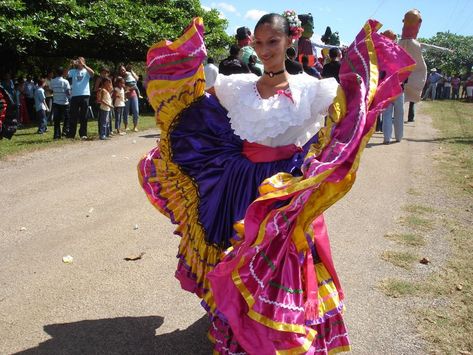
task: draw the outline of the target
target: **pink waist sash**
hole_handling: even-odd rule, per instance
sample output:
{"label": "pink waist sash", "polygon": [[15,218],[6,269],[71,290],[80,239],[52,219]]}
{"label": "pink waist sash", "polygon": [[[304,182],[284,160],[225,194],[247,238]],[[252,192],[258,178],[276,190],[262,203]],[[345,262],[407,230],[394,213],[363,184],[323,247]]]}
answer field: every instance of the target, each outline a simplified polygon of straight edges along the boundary
{"label": "pink waist sash", "polygon": [[246,158],[255,163],[269,162],[288,159],[292,157],[296,153],[302,151],[302,148],[297,146],[293,144],[282,146],[276,147],[272,147],[264,145],[257,143],[252,143],[245,140],[243,143],[243,148],[242,153]]}

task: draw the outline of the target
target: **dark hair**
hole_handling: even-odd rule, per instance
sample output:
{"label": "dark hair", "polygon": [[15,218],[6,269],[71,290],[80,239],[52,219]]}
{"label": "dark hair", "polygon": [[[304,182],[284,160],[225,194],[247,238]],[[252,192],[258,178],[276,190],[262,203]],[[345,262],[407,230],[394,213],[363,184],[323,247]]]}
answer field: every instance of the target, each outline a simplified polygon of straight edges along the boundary
{"label": "dark hair", "polygon": [[239,46],[234,44],[235,45],[231,45],[230,50],[230,55],[233,56],[237,56],[239,54],[240,48]]}
{"label": "dark hair", "polygon": [[41,87],[45,82],[45,80],[43,79],[38,80],[38,84],[37,82],[38,87]]}
{"label": "dark hair", "polygon": [[103,77],[100,83],[100,87],[102,88],[104,87],[106,83],[110,82],[111,84],[111,79],[107,77],[104,78]]}
{"label": "dark hair", "polygon": [[238,27],[236,31],[236,36],[235,36],[237,40],[243,40],[251,36],[251,31],[246,27]]}
{"label": "dark hair", "polygon": [[117,76],[115,80],[115,85],[117,85],[122,82],[125,83],[125,81],[123,77],[119,76]]}
{"label": "dark hair", "polygon": [[207,63],[209,64],[213,64],[214,63],[214,59],[212,57],[208,57],[207,59]]}
{"label": "dark hair", "polygon": [[108,68],[106,67],[101,67],[100,69],[100,73],[104,71],[109,73],[110,72]]}
{"label": "dark hair", "polygon": [[248,59],[248,62],[252,64],[256,64],[257,60],[257,57],[254,55],[250,55]]}
{"label": "dark hair", "polygon": [[274,26],[278,27],[282,33],[286,34],[287,36],[291,36],[291,33],[289,23],[287,19],[281,15],[279,14],[274,13],[270,13],[270,14],[263,15],[257,23],[255,27],[254,32],[256,32],[256,31],[259,26],[267,23]]}
{"label": "dark hair", "polygon": [[62,67],[58,67],[56,70],[55,74],[57,75],[55,76],[62,76],[64,72],[64,68]]}
{"label": "dark hair", "polygon": [[339,54],[340,53],[341,53],[339,48],[337,48],[333,47],[335,48],[330,48],[329,53],[329,57],[332,59],[336,59]]}

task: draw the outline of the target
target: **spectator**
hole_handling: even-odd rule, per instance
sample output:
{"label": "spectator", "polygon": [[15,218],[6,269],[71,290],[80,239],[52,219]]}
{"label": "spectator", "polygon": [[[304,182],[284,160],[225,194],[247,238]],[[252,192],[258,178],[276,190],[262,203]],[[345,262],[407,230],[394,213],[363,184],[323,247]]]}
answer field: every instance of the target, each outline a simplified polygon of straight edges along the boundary
{"label": "spectator", "polygon": [[[125,103],[125,80],[121,77],[117,77],[116,82],[116,86],[114,89],[114,93],[113,98],[114,96],[115,128],[117,133],[121,135],[126,134],[127,122],[127,117],[124,117]],[[122,133],[120,130],[122,118],[124,122],[124,127],[125,129]]]}
{"label": "spectator", "polygon": [[28,113],[29,120],[33,122],[34,121],[36,120],[35,113],[35,105],[34,96],[35,88],[35,84],[31,76],[27,76],[26,80],[24,84],[24,92],[26,104],[26,108]]}
{"label": "spectator", "polygon": [[25,90],[25,82],[23,78],[21,78],[15,87],[16,87],[16,102],[18,106],[18,121],[19,125],[25,125],[30,123],[31,121],[28,112],[26,103]]}
{"label": "spectator", "polygon": [[438,73],[437,72],[436,68],[432,68],[427,80],[429,84],[427,89],[422,99],[425,100],[430,96],[431,96],[432,101],[435,100],[436,96],[436,92],[438,83],[442,78],[442,76]]}
{"label": "spectator", "polygon": [[93,110],[97,118],[99,115],[99,109],[100,105],[98,97],[99,92],[101,87],[102,81],[104,78],[108,78],[110,73],[109,69],[105,67],[101,67],[103,68],[100,68],[100,76],[95,79],[93,92],[94,96],[94,105]]}
{"label": "spectator", "polygon": [[54,130],[53,139],[61,139],[61,130],[60,123],[62,119],[64,121],[63,126],[63,132],[67,131],[70,120],[69,115],[69,98],[71,94],[71,88],[69,83],[64,77],[64,69],[60,66],[56,71],[56,77],[51,80],[51,88],[53,91],[53,116]]}
{"label": "spectator", "polygon": [[34,95],[35,107],[38,123],[38,129],[37,134],[44,134],[47,130],[47,116],[46,112],[50,110],[49,109],[46,103],[46,97],[44,88],[45,86],[45,79],[41,79],[38,81],[38,85]]}
{"label": "spectator", "polygon": [[250,73],[248,66],[242,60],[238,58],[240,49],[240,47],[236,45],[232,45],[230,48],[230,55],[220,63],[219,68],[219,73],[225,75],[229,75],[243,73]]}
{"label": "spectator", "polygon": [[339,82],[340,61],[342,54],[340,49],[338,48],[330,48],[329,52],[329,56],[330,60],[327,64],[324,65],[322,73],[322,77],[324,78],[328,78],[333,77]]}
{"label": "spectator", "polygon": [[126,67],[126,71],[125,76],[123,76],[125,81],[125,85],[130,89],[128,90],[135,90],[138,97],[139,98],[143,98],[137,84],[137,82],[139,78],[137,74],[132,70],[132,66],[129,63]]}
{"label": "spectator", "polygon": [[450,76],[446,76],[444,80],[443,94],[443,98],[446,99],[450,99],[452,85],[451,82],[452,78]]}
{"label": "spectator", "polygon": [[435,98],[438,100],[442,100],[443,98],[444,84],[445,78],[442,74],[440,70],[438,70],[438,74],[442,75],[441,76],[440,80],[437,83],[437,85],[435,93]]}
{"label": "spectator", "polygon": [[465,74],[462,79],[461,81],[461,85],[462,89],[461,92],[460,99],[465,98],[467,97],[466,86],[467,79],[469,75],[467,74]]}
{"label": "spectator", "polygon": [[468,102],[473,102],[473,76],[470,72],[466,80],[465,84],[467,99]]}
{"label": "spectator", "polygon": [[302,65],[295,60],[296,56],[296,53],[295,48],[291,46],[286,51],[286,56],[285,65],[286,71],[290,74],[295,75],[303,73],[303,69]]}
{"label": "spectator", "polygon": [[[133,131],[138,132],[139,109],[139,105],[138,96],[136,90],[130,89],[130,87],[126,85],[126,79],[125,81],[125,96],[126,98],[124,116],[124,121],[126,122],[128,121],[128,117],[131,113],[133,117]],[[126,76],[127,74],[126,68],[121,64],[118,71],[122,77]]]}
{"label": "spectator", "polygon": [[54,77],[54,73],[51,69],[47,74],[45,79],[45,83],[44,90],[45,90],[46,102],[48,109],[48,122],[52,122],[52,108],[53,96],[53,92],[51,88],[51,81]]}
{"label": "spectator", "polygon": [[214,60],[211,56],[207,58],[207,64],[204,66],[205,82],[206,80],[205,87],[206,90],[214,86],[215,81],[218,74],[218,69],[216,65],[214,64]]}
{"label": "spectator", "polygon": [[461,80],[459,76],[460,75],[456,75],[452,78],[451,82],[452,88],[452,99],[459,99],[459,92]]}
{"label": "spectator", "polygon": [[251,72],[258,76],[262,76],[262,72],[260,68],[256,65],[257,63],[257,56],[255,55],[250,55],[248,61],[248,66]]}
{"label": "spectator", "polygon": [[104,140],[109,138],[110,134],[110,112],[114,107],[112,103],[112,99],[110,93],[112,92],[113,88],[111,80],[108,78],[103,78],[101,83],[101,87],[99,91],[98,96],[100,105],[99,118],[99,134],[100,140]]}
{"label": "spectator", "polygon": [[72,61],[71,64],[72,69],[68,70],[68,77],[72,79],[72,95],[70,105],[70,120],[67,135],[68,138],[75,138],[78,121],[80,124],[79,135],[83,140],[87,139],[87,114],[89,105],[90,91],[89,81],[94,76],[94,72],[91,68],[87,66],[83,57],[78,57],[77,59]]}
{"label": "spectator", "polygon": [[[258,57],[257,57],[255,49],[251,46],[252,42],[251,31],[246,27],[237,28],[235,37],[240,48],[240,59],[246,64],[250,67],[250,61],[250,56],[254,55],[256,60],[253,64],[253,68],[258,68],[260,73],[262,73],[264,69],[262,64]],[[257,75],[258,69],[254,73],[251,69],[249,70]]]}
{"label": "spectator", "polygon": [[302,64],[304,72],[311,76],[321,79],[321,76],[319,72],[314,68],[310,66],[309,65],[309,60],[307,56],[302,56]]}

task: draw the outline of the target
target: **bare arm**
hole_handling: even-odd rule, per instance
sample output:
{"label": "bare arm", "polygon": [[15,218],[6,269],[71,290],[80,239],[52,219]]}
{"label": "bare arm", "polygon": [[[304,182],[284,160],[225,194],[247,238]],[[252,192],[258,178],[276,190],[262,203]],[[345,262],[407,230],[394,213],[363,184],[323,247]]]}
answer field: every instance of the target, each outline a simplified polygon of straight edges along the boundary
{"label": "bare arm", "polygon": [[420,43],[422,49],[434,49],[443,51],[447,51],[451,53],[454,53],[454,51],[448,48],[438,46],[424,43]]}
{"label": "bare arm", "polygon": [[213,86],[209,88],[206,90],[206,91],[210,94],[216,97],[217,97],[214,87]]}
{"label": "bare arm", "polygon": [[92,77],[93,77],[95,73],[92,69],[85,64],[85,60],[82,58],[80,58],[79,61],[83,66],[89,74],[91,78]]}

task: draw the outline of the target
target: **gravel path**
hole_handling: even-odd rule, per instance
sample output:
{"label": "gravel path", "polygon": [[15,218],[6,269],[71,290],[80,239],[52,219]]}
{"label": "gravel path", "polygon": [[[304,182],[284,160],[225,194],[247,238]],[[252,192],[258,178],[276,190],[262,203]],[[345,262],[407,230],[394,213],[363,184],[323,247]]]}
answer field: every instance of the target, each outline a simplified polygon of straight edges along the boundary
{"label": "gravel path", "polygon": [[[155,144],[156,132],[148,131],[104,141],[85,142],[31,153],[0,162],[0,219],[0,353],[49,354],[211,354],[211,349],[206,337],[207,320],[195,297],[181,290],[173,276],[176,264],[177,237],[172,236],[173,226],[149,204],[137,181],[136,165],[140,157]],[[416,123],[404,125],[406,140],[399,144],[383,145],[381,134],[375,134],[364,153],[355,186],[347,196],[328,211],[326,215],[335,261],[347,298],[347,319],[355,354],[423,354],[422,342],[418,339],[406,305],[400,301],[387,298],[374,287],[386,275],[393,276],[393,268],[378,257],[390,244],[383,236],[395,226],[395,222],[408,198],[407,192],[418,168],[429,169],[432,131],[428,117],[420,117]],[[141,260],[130,262],[123,259],[144,253]],[[67,255],[73,256],[73,264],[64,264],[62,258]]]}

